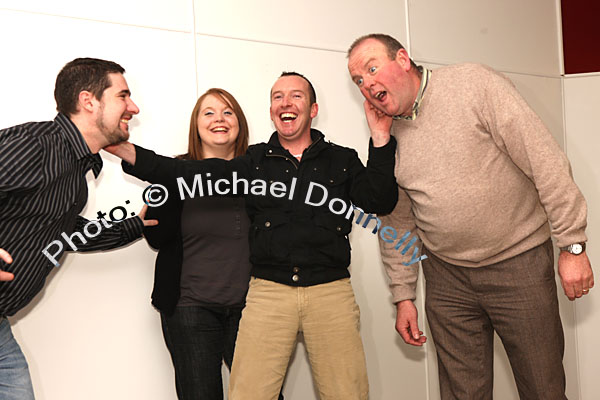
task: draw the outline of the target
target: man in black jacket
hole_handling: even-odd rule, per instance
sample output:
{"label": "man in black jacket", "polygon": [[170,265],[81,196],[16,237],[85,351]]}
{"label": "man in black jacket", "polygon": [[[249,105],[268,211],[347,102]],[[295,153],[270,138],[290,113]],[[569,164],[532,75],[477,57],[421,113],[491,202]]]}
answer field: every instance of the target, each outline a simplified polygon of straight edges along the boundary
{"label": "man in black jacket", "polygon": [[372,141],[370,145],[368,167],[364,167],[355,151],[326,142],[322,133],[310,127],[318,112],[314,88],[306,78],[296,73],[283,73],[271,90],[271,118],[277,130],[266,143],[251,146],[245,156],[228,161],[217,159],[198,161],[181,161],[159,156],[147,150],[126,144],[108,150],[127,161],[123,165],[126,172],[143,179],[173,187],[177,181],[181,197],[209,194],[253,194],[245,199],[251,224],[249,236],[252,276],[237,339],[229,390],[230,400],[261,400],[277,398],[298,333],[302,331],[320,399],[368,399],[368,384],[364,353],[359,330],[359,313],[349,279],[350,249],[348,237],[354,203],[368,212],[389,213],[398,199],[394,175],[396,140],[389,135],[389,121],[365,102]]}

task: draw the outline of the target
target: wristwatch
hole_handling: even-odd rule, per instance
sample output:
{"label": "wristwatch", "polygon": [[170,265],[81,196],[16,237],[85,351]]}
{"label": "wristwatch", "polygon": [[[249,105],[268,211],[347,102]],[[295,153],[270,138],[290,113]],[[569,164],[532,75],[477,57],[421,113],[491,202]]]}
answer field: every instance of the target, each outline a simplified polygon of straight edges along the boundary
{"label": "wristwatch", "polygon": [[561,251],[566,251],[574,255],[579,255],[585,251],[586,247],[586,242],[581,242],[583,243],[578,243],[572,244],[568,246],[560,248]]}

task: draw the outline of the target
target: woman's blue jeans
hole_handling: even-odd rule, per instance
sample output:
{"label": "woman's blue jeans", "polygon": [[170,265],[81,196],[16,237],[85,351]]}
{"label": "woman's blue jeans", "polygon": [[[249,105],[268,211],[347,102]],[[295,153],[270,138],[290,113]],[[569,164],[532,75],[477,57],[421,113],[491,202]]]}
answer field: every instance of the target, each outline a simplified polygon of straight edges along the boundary
{"label": "woman's blue jeans", "polygon": [[162,328],[166,344],[171,354],[175,372],[177,394],[180,400],[223,400],[223,388],[221,372],[222,362],[230,369],[233,358],[233,354],[242,307],[222,307],[182,306],[177,307],[173,315],[168,316],[161,312]]}
{"label": "woman's blue jeans", "polygon": [[[174,314],[169,316],[161,312],[161,321],[164,338],[171,355],[175,371],[176,389],[179,400],[223,400],[223,387],[221,371],[222,361],[231,370],[236,338],[243,307],[180,306],[176,308]],[[282,393],[278,399],[283,400]]]}

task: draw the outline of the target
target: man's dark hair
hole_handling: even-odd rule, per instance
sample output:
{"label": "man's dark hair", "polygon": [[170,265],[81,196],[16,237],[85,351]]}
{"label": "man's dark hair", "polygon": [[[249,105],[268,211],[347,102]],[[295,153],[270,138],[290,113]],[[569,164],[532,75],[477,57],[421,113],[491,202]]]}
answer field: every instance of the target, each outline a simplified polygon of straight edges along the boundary
{"label": "man's dark hair", "polygon": [[288,71],[283,71],[279,78],[287,76],[297,76],[303,79],[308,83],[309,91],[309,95],[310,105],[315,104],[316,102],[316,92],[311,82],[303,75],[299,73],[292,71],[286,72]]}
{"label": "man's dark hair", "polygon": [[[347,52],[347,57],[349,57],[353,50],[364,41],[368,39],[373,39],[378,41],[384,45],[387,51],[387,54],[390,60],[394,60],[399,49],[405,49],[403,45],[398,41],[394,38],[386,34],[376,33],[366,35],[362,36],[355,40],[350,47]],[[410,57],[411,66],[416,69],[417,65],[413,61]]]}
{"label": "man's dark hair", "polygon": [[57,106],[57,111],[67,115],[76,114],[79,94],[82,91],[90,91],[99,101],[105,89],[111,86],[111,82],[108,76],[111,73],[124,73],[125,69],[115,62],[92,58],[77,58],[64,66],[58,75],[56,81],[54,95]]}

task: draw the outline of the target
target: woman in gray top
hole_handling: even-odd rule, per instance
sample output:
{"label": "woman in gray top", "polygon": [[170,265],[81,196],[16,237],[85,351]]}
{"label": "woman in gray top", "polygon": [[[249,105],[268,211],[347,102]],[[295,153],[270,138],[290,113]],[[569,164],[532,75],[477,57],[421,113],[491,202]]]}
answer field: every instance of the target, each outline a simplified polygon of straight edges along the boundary
{"label": "woman in gray top", "polygon": [[[230,369],[240,319],[248,286],[250,271],[248,240],[249,223],[243,197],[197,197],[182,201],[173,194],[163,206],[148,209],[147,219],[159,219],[159,225],[143,230],[151,246],[159,250],[157,258],[152,303],[160,311],[164,338],[171,355],[175,371],[177,393],[180,400],[200,399],[204,400],[223,399],[221,368],[223,360]],[[231,159],[244,154],[248,146],[248,125],[242,110],[235,98],[223,89],[211,88],[198,99],[191,116],[188,152],[177,158],[195,160],[211,158]],[[174,186],[168,192],[179,193]]]}

